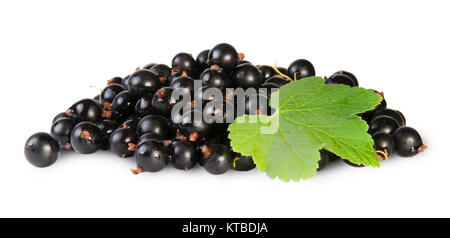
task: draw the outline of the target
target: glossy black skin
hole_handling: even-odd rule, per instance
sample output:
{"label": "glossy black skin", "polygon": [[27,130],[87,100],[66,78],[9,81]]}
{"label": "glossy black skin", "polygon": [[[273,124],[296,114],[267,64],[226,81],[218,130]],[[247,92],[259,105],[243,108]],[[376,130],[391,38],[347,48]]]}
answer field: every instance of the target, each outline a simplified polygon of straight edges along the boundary
{"label": "glossy black skin", "polygon": [[123,79],[120,77],[114,77],[106,82],[109,84],[107,85],[112,84],[120,84],[121,86]]}
{"label": "glossy black skin", "polygon": [[355,75],[347,71],[341,70],[339,71],[334,73],[333,75],[340,74],[341,74],[345,75],[351,78],[355,84],[356,87],[359,86],[358,80],[357,79]]}
{"label": "glossy black skin", "polygon": [[293,80],[297,80],[308,77],[313,76],[315,76],[315,71],[314,67],[310,61],[303,59],[299,59],[294,61],[289,65],[288,70],[288,76],[292,78]]}
{"label": "glossy black skin", "polygon": [[152,102],[153,96],[152,94],[148,94],[144,96],[136,103],[135,108],[135,113],[141,117],[144,117],[150,114],[156,113],[152,106]]}
{"label": "glossy black skin", "polygon": [[129,119],[127,120],[121,124],[119,128],[134,128],[132,129],[137,130],[138,124],[140,120],[134,119]]}
{"label": "glossy black skin", "polygon": [[58,113],[54,118],[52,121],[52,123],[53,123],[58,120],[64,118],[72,118],[65,113],[66,112],[60,112],[62,113]]}
{"label": "glossy black skin", "polygon": [[215,95],[222,95],[222,93],[220,89],[207,87],[208,86],[203,86],[199,88],[198,88],[196,92],[194,94],[194,102],[196,103],[200,103],[203,105],[204,105],[208,102],[213,100],[216,98]]}
{"label": "glossy black skin", "polygon": [[276,75],[279,75],[273,68],[268,66],[262,65],[263,66],[259,66],[258,69],[261,75],[263,81],[266,81],[267,79]]}
{"label": "glossy black skin", "polygon": [[372,135],[372,137],[374,141],[374,146],[375,150],[379,150],[387,153],[387,155],[391,155],[394,149],[395,145],[395,143],[393,137],[389,134],[381,132],[379,132]]}
{"label": "glossy black skin", "polygon": [[190,110],[183,115],[180,125],[182,134],[188,137],[193,133],[197,133],[199,137],[204,137],[208,135],[212,128],[212,124],[209,124],[204,121],[202,112],[198,110]]}
{"label": "glossy black skin", "polygon": [[[182,75],[184,71],[178,71],[176,72],[172,72],[170,76],[168,78],[169,84],[169,86],[171,82],[176,79],[180,77],[182,77]],[[189,73],[188,75],[186,71],[185,73],[189,76]]]}
{"label": "glossy black skin", "polygon": [[99,104],[101,104],[101,100],[100,99],[101,95],[99,94],[97,94],[94,98],[93,96],[93,100],[94,100]]}
{"label": "glossy black skin", "polygon": [[24,153],[26,158],[29,163],[37,167],[47,167],[55,163],[59,155],[60,151],[60,147],[58,143],[52,136],[47,133],[41,132],[34,134],[28,138],[25,144],[24,149]]}
{"label": "glossy black skin", "polygon": [[280,87],[280,85],[273,83],[264,83],[261,85],[259,90],[265,89],[267,91],[264,93],[270,97],[271,94],[277,91]]}
{"label": "glossy black skin", "polygon": [[220,100],[214,100],[205,104],[203,108],[203,114],[205,121],[209,124],[214,123],[214,128],[219,132],[223,132],[227,125],[233,122],[235,118],[235,108],[233,103],[219,99]]}
{"label": "glossy black skin", "polygon": [[[361,116],[365,121],[370,122],[374,117],[374,115],[376,112],[381,110],[387,108],[387,103],[383,96],[383,98],[382,101],[373,109],[369,111],[364,112]],[[378,91],[371,89],[372,91],[381,95]]]}
{"label": "glossy black skin", "polygon": [[330,160],[330,153],[327,151],[323,149],[321,150],[320,151],[320,160],[318,162],[318,166],[319,166],[317,170],[318,171],[323,169],[329,164]]}
{"label": "glossy black skin", "polygon": [[[102,141],[102,134],[100,129],[94,123],[85,121],[86,122],[81,122],[76,125],[72,130],[70,138],[70,142],[72,147],[77,153],[84,154],[88,154],[96,152],[100,148]],[[82,138],[82,131],[89,131],[90,137],[88,138]]]}
{"label": "glossy black skin", "polygon": [[251,115],[261,114],[266,115],[272,115],[275,111],[275,109],[274,109],[269,106],[269,99],[267,95],[263,93],[259,93],[258,95],[251,96],[246,98],[245,105],[245,113]]}
{"label": "glossy black skin", "polygon": [[176,97],[172,97],[173,88],[169,87],[165,87],[160,89],[153,95],[151,103],[153,110],[158,113],[167,117],[170,117],[171,113],[171,111],[174,105],[180,101],[175,98]]}
{"label": "glossy black skin", "polygon": [[160,80],[162,88],[163,86],[167,86],[169,83],[168,79],[171,74],[171,68],[168,66],[164,64],[156,64],[149,70],[152,71]]}
{"label": "glossy black skin", "polygon": [[182,76],[174,79],[170,82],[170,87],[172,87],[174,89],[182,89],[186,92],[184,93],[189,93],[189,95],[193,95],[194,91],[194,80],[190,77],[186,76]]}
{"label": "glossy black skin", "polygon": [[203,86],[214,87],[222,90],[231,86],[231,80],[223,69],[219,67],[211,67],[207,69],[203,71],[203,72],[200,76],[200,80],[202,80],[202,84]]}
{"label": "glossy black skin", "polygon": [[76,119],[81,121],[85,121],[98,122],[102,120],[102,108],[95,100],[91,99],[82,99],[71,106],[66,112],[69,116]]}
{"label": "glossy black skin", "polygon": [[205,69],[209,68],[210,65],[208,63],[208,57],[210,50],[204,50],[197,55],[196,60],[196,68],[197,74],[201,74]]}
{"label": "glossy black skin", "polygon": [[277,67],[278,71],[283,74],[286,75],[288,75],[288,72],[286,68],[282,67]]}
{"label": "glossy black skin", "polygon": [[157,75],[151,71],[147,70],[143,69],[145,70],[138,70],[133,73],[130,77],[130,78],[128,82],[128,92],[129,90],[131,96],[137,101],[138,100],[145,95],[149,94],[153,94],[162,86],[160,81]]}
{"label": "glossy black skin", "polygon": [[233,83],[236,87],[241,87],[245,89],[250,88],[250,87],[257,88],[263,83],[263,79],[261,75],[261,74],[256,67],[250,64],[243,64],[236,67],[231,77],[231,79]]}
{"label": "glossy black skin", "polygon": [[169,126],[168,121],[164,118],[158,115],[148,115],[140,120],[139,125],[138,123],[137,133],[139,136],[150,132],[160,136],[160,138],[169,139],[171,138],[173,134],[171,129]]}
{"label": "glossy black skin", "polygon": [[130,78],[131,75],[128,75],[124,77],[121,84],[127,91],[128,89],[128,82]]}
{"label": "glossy black skin", "polygon": [[118,128],[118,123],[114,121],[108,119],[104,119],[99,123],[97,123],[97,127],[101,130],[102,138],[101,146],[99,147],[103,150],[107,150],[110,149],[109,138],[112,133]]}
{"label": "glossy black skin", "polygon": [[118,156],[123,158],[132,156],[135,152],[133,150],[129,150],[130,143],[133,144],[137,144],[138,137],[134,129],[129,127],[127,128],[119,128],[112,133],[109,138],[109,142],[111,151],[115,153]]}
{"label": "glossy black skin", "polygon": [[100,104],[102,104],[102,106],[105,102],[112,103],[116,95],[125,90],[125,89],[122,85],[118,84],[109,84],[109,85],[105,87],[102,91],[100,98]]}
{"label": "glossy black skin", "polygon": [[238,171],[248,171],[254,169],[256,166],[251,156],[244,156],[240,154],[236,154],[233,160],[231,169]]}
{"label": "glossy black skin", "polygon": [[264,81],[264,83],[271,83],[276,84],[280,87],[290,82],[284,78],[280,76],[276,76],[278,75],[271,77]]}
{"label": "glossy black skin", "polygon": [[208,61],[210,65],[217,65],[222,68],[228,73],[232,72],[233,70],[236,66],[238,62],[239,58],[238,59],[238,54],[234,47],[229,44],[225,43],[221,43],[213,47],[210,51],[208,57]]}
{"label": "glossy black skin", "polygon": [[165,168],[169,161],[169,154],[165,146],[160,142],[152,140],[152,141],[148,140],[139,144],[135,151],[134,156],[137,166],[148,172],[157,172]]}
{"label": "glossy black skin", "polygon": [[197,162],[199,157],[196,154],[195,148],[194,147],[192,143],[185,141],[179,140],[175,140],[170,146],[170,151],[171,161],[173,164],[175,168],[182,170],[188,170],[192,168],[196,165]]}
{"label": "glossy black skin", "polygon": [[181,52],[183,53],[178,53],[177,56],[176,54],[172,60],[172,68],[178,68],[182,71],[185,71],[190,74],[193,73],[194,73],[196,62],[192,55],[187,53]]}
{"label": "glossy black skin", "polygon": [[63,148],[71,150],[70,142],[70,138],[71,132],[76,123],[73,119],[69,118],[61,118],[53,123],[50,130],[53,138],[58,141],[59,145]]}
{"label": "glossy black skin", "polygon": [[144,69],[150,70],[153,66],[158,65],[155,63],[149,63],[145,65],[141,68]]}
{"label": "glossy black skin", "polygon": [[372,135],[378,132],[384,132],[382,133],[392,134],[396,129],[400,127],[400,126],[396,120],[391,117],[383,115],[375,117],[370,121],[369,126],[369,131]]}
{"label": "glossy black skin", "polygon": [[226,146],[218,144],[217,144],[209,146],[212,152],[209,158],[205,158],[204,154],[201,158],[202,161],[203,159],[203,166],[207,172],[216,175],[222,174],[228,171],[232,167],[233,157],[232,152]]}
{"label": "glossy black skin", "polygon": [[160,134],[155,134],[151,132],[147,133],[146,133],[140,136],[137,142],[137,144],[144,143],[142,142],[153,140],[158,141],[162,141],[165,139],[161,137]]}
{"label": "glossy black skin", "polygon": [[395,143],[395,147],[394,149],[395,153],[403,157],[411,157],[419,153],[419,149],[423,144],[422,139],[419,133],[414,129],[410,127],[401,127],[394,132],[393,136]]}
{"label": "glossy black skin", "polygon": [[346,75],[342,74],[334,74],[332,75],[326,79],[325,84],[341,84],[353,87],[357,86],[357,83],[350,77]]}
{"label": "glossy black skin", "polygon": [[246,60],[238,60],[237,65],[246,64],[250,64],[252,63]]}
{"label": "glossy black skin", "polygon": [[135,106],[136,102],[128,91],[122,91],[121,93],[117,94],[112,103],[112,111],[122,115],[126,117],[134,113]]}
{"label": "glossy black skin", "polygon": [[378,116],[383,115],[389,116],[396,120],[399,124],[400,126],[404,126],[406,124],[405,121],[403,114],[402,115],[399,111],[386,108],[384,109],[379,110],[374,113],[374,117]]}

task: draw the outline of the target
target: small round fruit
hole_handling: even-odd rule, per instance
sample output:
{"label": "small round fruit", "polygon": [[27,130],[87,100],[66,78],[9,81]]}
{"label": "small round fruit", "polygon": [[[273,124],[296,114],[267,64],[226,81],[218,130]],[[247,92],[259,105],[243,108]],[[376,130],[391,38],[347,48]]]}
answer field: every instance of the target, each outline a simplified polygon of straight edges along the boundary
{"label": "small round fruit", "polygon": [[271,77],[267,79],[267,80],[263,82],[266,83],[270,83],[278,85],[280,87],[290,82],[288,81],[284,78],[280,76],[276,75],[276,76]]}
{"label": "small round fruit", "polygon": [[241,87],[245,89],[253,87],[254,88],[258,88],[263,82],[263,78],[262,80],[261,74],[256,67],[250,64],[243,64],[236,67],[231,77],[232,82],[233,82],[236,87]]}
{"label": "small round fruit", "polygon": [[235,158],[233,160],[232,165],[232,169],[238,171],[248,171],[254,169],[256,166],[251,156],[244,156],[240,154],[236,154]]}
{"label": "small round fruit", "polygon": [[109,85],[105,87],[102,91],[100,98],[100,104],[107,108],[111,109],[111,104],[116,95],[125,90],[125,89],[122,85],[118,84],[109,84]]}
{"label": "small round fruit", "polygon": [[51,135],[52,135],[54,139],[56,139],[61,147],[66,149],[69,150],[71,149],[70,138],[71,132],[76,123],[73,119],[69,118],[62,118],[53,123],[51,127]]}
{"label": "small round fruit", "polygon": [[378,155],[381,156],[382,159],[387,160],[389,155],[391,155],[395,147],[395,143],[393,137],[389,134],[381,132],[379,132],[372,135],[372,136],[374,143],[374,149],[377,150]]}
{"label": "small round fruit", "polygon": [[62,113],[57,114],[52,121],[52,123],[53,123],[60,119],[65,118],[71,118],[64,112],[60,112]]}
{"label": "small round fruit", "polygon": [[84,154],[88,154],[96,152],[100,148],[102,141],[102,135],[101,131],[94,123],[90,122],[81,122],[76,125],[72,130],[70,138],[70,142],[73,148],[77,153]]}
{"label": "small round fruit", "polygon": [[169,154],[166,148],[162,142],[154,141],[146,141],[138,145],[134,154],[134,156],[137,165],[137,169],[131,171],[136,174],[144,171],[151,172],[157,172],[161,170],[168,164],[169,158]]}
{"label": "small round fruit", "polygon": [[346,75],[342,74],[334,74],[327,78],[326,79],[325,84],[341,84],[353,87],[357,86],[357,83],[350,77]]}
{"label": "small round fruit", "polygon": [[179,102],[175,97],[172,97],[173,88],[169,87],[165,87],[158,90],[153,97],[152,100],[151,105],[152,103],[152,108],[158,113],[164,116],[169,117],[170,117],[173,106]]}
{"label": "small round fruit", "polygon": [[121,77],[114,77],[111,79],[107,80],[107,83],[108,85],[113,84],[121,84],[123,80]]}
{"label": "small round fruit", "polygon": [[41,132],[34,134],[28,138],[25,144],[24,149],[25,156],[28,162],[37,167],[47,167],[55,163],[59,155],[60,151],[60,147],[57,141],[50,135],[47,133]]}
{"label": "small round fruit", "polygon": [[212,126],[212,124],[206,122],[203,117],[202,111],[196,110],[188,110],[183,116],[180,123],[181,128],[181,132],[187,137],[189,141],[194,142],[196,142],[199,138],[207,136],[211,130]]}
{"label": "small round fruit", "polygon": [[355,86],[359,86],[358,81],[355,75],[347,71],[341,70],[339,71],[334,73],[333,75],[340,74],[341,74],[345,75],[349,77],[354,81],[355,85]]}
{"label": "small round fruit", "polygon": [[208,57],[210,50],[204,50],[197,55],[196,60],[196,67],[197,73],[201,73],[202,72],[209,67],[208,61]]}
{"label": "small round fruit", "polygon": [[118,127],[117,122],[107,119],[102,120],[102,122],[98,123],[97,122],[97,127],[101,130],[102,138],[101,149],[103,150],[107,150],[110,148],[109,139],[110,136],[117,128]]}
{"label": "small round fruit", "polygon": [[228,171],[232,167],[233,157],[231,151],[226,146],[219,144],[215,144],[210,146],[203,146],[202,151],[202,156],[201,160],[203,160],[203,167],[210,173],[216,175],[222,174]]}
{"label": "small round fruit", "polygon": [[399,111],[386,108],[384,109],[379,110],[374,113],[374,117],[380,116],[382,115],[389,116],[396,120],[399,124],[400,126],[404,126],[405,124],[405,120],[403,115]]}
{"label": "small round fruit", "polygon": [[396,129],[400,127],[399,123],[396,120],[389,116],[382,115],[374,118],[370,121],[369,126],[369,130],[371,134],[374,134],[378,132],[384,132],[382,133],[392,134]]}
{"label": "small round fruit", "polygon": [[231,85],[231,81],[228,76],[223,69],[216,65],[214,65],[203,71],[203,72],[200,76],[200,80],[202,80],[202,84],[203,86],[214,87],[222,90],[230,86]]}
{"label": "small round fruit", "polygon": [[155,63],[149,63],[145,65],[141,68],[144,69],[150,70],[153,66],[158,65]]}
{"label": "small round fruit", "polygon": [[138,138],[136,133],[134,129],[132,128],[119,128],[112,133],[109,138],[109,142],[112,153],[113,152],[118,156],[123,158],[132,156],[133,155],[136,148]]}
{"label": "small round fruit", "polygon": [[259,65],[258,69],[260,73],[263,80],[264,81],[271,77],[278,75],[279,75],[272,67],[264,65],[260,66]]}
{"label": "small round fruit", "polygon": [[170,83],[170,87],[171,87],[176,90],[178,89],[182,90],[181,94],[185,95],[186,94],[190,96],[193,95],[194,91],[194,81],[191,77],[187,76],[183,76],[173,79]]}
{"label": "small round fruit", "polygon": [[192,168],[197,164],[198,158],[196,155],[194,147],[190,142],[179,140],[175,140],[170,146],[170,150],[171,160],[175,168],[186,171]]}
{"label": "small round fruit", "polygon": [[130,94],[135,100],[136,101],[138,100],[145,95],[150,94],[154,94],[161,86],[161,84],[160,80],[156,74],[149,70],[137,70],[131,75],[129,80],[128,81],[128,90]]}
{"label": "small round fruit", "polygon": [[308,77],[313,76],[315,76],[315,71],[314,67],[310,61],[303,59],[299,59],[294,61],[289,65],[288,69],[288,73],[291,78],[297,80]]}
{"label": "small round fruit", "polygon": [[134,113],[136,101],[134,100],[129,91],[122,91],[121,93],[117,94],[112,103],[112,111],[125,117],[126,117]]}
{"label": "small round fruit", "polygon": [[424,151],[428,147],[423,144],[420,134],[414,129],[410,127],[400,127],[394,132],[393,136],[395,143],[394,151],[401,156],[406,157],[410,157]]}
{"label": "small round fruit", "polygon": [[157,76],[162,86],[167,86],[169,83],[168,79],[171,74],[171,68],[168,66],[164,64],[156,64],[149,70],[152,72]]}
{"label": "small round fruit", "polygon": [[166,119],[158,115],[148,115],[140,120],[137,129],[137,133],[138,135],[142,135],[150,132],[156,135],[159,135],[161,139],[162,138],[166,139],[170,139],[172,135],[171,130]]}
{"label": "small round fruit", "polygon": [[244,54],[238,54],[236,50],[232,45],[226,43],[222,43],[213,47],[210,51],[208,57],[208,61],[210,65],[217,65],[222,68],[227,72],[232,72],[234,68],[235,68],[239,60],[244,58]]}
{"label": "small round fruit", "polygon": [[91,99],[83,99],[73,104],[68,110],[67,108],[66,114],[73,118],[83,121],[85,121],[98,122],[102,120],[102,109],[101,107],[95,100]]}
{"label": "small round fruit", "polygon": [[154,113],[154,109],[152,106],[153,95],[151,94],[149,94],[144,96],[136,103],[135,108],[135,113],[141,117],[144,117],[150,114]]}
{"label": "small round fruit", "polygon": [[172,68],[177,68],[178,70],[185,71],[190,74],[194,72],[196,60],[191,56],[193,55],[186,53],[183,52],[181,53],[176,54],[172,60]]}

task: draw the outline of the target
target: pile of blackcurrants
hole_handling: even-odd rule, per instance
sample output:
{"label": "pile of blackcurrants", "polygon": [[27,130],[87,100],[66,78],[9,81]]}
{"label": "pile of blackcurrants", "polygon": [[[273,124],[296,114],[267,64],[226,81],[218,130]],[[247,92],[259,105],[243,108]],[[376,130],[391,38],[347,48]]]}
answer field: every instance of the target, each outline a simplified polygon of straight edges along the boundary
{"label": "pile of blackcurrants", "polygon": [[[245,60],[243,54],[237,52],[233,46],[223,43],[215,46],[210,50],[203,50],[195,59],[189,53],[179,53],[172,59],[172,67],[162,64],[147,64],[124,78],[116,77],[111,79],[101,93],[92,99],[81,99],[64,112],[59,113],[53,120],[50,134],[42,132],[32,135],[25,143],[25,156],[30,163],[38,167],[46,167],[52,165],[57,159],[61,149],[85,154],[94,153],[99,149],[110,150],[122,158],[134,156],[137,166],[132,172],[136,174],[146,171],[155,172],[162,170],[169,162],[177,169],[188,170],[199,164],[212,174],[222,174],[230,169],[245,171],[253,169],[255,165],[251,157],[242,155],[233,151],[228,138],[228,126],[235,118],[244,114],[271,114],[274,110],[267,105],[271,92],[292,81],[315,75],[314,66],[308,61],[303,59],[295,60],[287,68],[267,66],[256,66]],[[412,128],[405,126],[405,118],[399,111],[387,109],[385,100],[373,110],[359,115],[369,123],[370,130],[375,142],[375,148],[381,159],[387,160],[389,155],[394,151],[403,156],[412,156],[425,149],[419,134]],[[357,78],[349,72],[340,71],[325,79],[327,84],[344,84],[351,87],[358,86]],[[242,101],[234,101],[233,89],[245,89],[253,88],[258,89],[256,101],[246,98]],[[320,169],[339,157],[326,151],[321,151]],[[182,112],[174,114],[175,106],[183,104]],[[215,94],[207,93],[211,89],[218,91],[224,96],[219,97]],[[243,105],[243,113],[237,112],[238,105]],[[205,119],[205,114],[214,119]],[[194,87],[198,83],[201,87]],[[343,160],[352,165],[349,161]]]}

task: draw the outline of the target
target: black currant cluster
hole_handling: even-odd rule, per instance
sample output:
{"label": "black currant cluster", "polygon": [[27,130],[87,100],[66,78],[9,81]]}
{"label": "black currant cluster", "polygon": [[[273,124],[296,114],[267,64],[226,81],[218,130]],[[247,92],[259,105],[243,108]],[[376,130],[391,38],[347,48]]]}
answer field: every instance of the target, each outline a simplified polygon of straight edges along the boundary
{"label": "black currant cluster", "polygon": [[[255,165],[251,157],[242,155],[233,151],[228,138],[228,126],[235,118],[244,114],[270,114],[274,111],[268,105],[271,93],[291,81],[315,75],[314,67],[309,61],[302,59],[296,60],[290,64],[288,68],[254,65],[244,59],[244,55],[237,52],[233,46],[223,43],[200,53],[195,59],[189,53],[179,53],[173,58],[171,67],[164,64],[147,64],[124,78],[118,77],[112,78],[100,94],[91,99],[81,99],[64,112],[59,113],[53,120],[50,134],[41,132],[30,136],[25,145],[25,156],[30,163],[38,167],[46,167],[52,165],[57,159],[61,149],[84,154],[95,153],[98,149],[110,150],[120,157],[124,158],[134,156],[137,166],[132,172],[136,174],[146,171],[155,172],[162,170],[169,163],[178,169],[188,170],[199,164],[212,174],[222,174],[230,169],[245,171],[253,169]],[[377,108],[360,116],[370,123],[370,131],[375,141],[375,149],[387,159],[394,148],[400,155],[411,156],[424,149],[419,135],[414,129],[404,126],[405,119],[400,112],[388,109],[384,101]],[[326,84],[345,84],[353,87],[358,85],[356,77],[349,72],[339,71],[326,79]],[[234,89],[244,89],[257,88],[255,97],[247,97],[240,101],[235,99]],[[320,169],[337,157],[329,152],[321,150]],[[209,92],[215,89],[219,94]],[[195,87],[196,83],[200,83],[200,87]],[[183,108],[176,109],[181,104]],[[237,109],[243,107],[243,112]]]}

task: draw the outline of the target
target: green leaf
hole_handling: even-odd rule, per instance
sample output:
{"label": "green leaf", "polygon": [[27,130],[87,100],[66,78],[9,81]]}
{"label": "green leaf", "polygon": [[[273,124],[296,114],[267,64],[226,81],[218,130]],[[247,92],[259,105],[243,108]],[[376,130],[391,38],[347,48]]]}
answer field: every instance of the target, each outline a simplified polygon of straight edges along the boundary
{"label": "green leaf", "polygon": [[382,101],[381,96],[372,91],[357,87],[351,88],[345,85],[326,85],[321,77],[310,77],[295,81],[283,86],[271,96],[270,105],[278,110],[273,116],[255,115],[239,117],[229,128],[229,137],[234,150],[243,154],[252,156],[259,170],[266,172],[270,178],[278,177],[284,181],[305,179],[313,177],[316,173],[320,156],[319,150],[323,148],[349,160],[354,163],[379,167],[379,162],[373,146],[374,142],[367,132],[368,126],[361,118],[355,115],[372,109]]}

